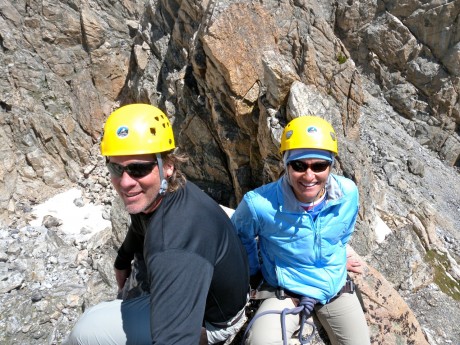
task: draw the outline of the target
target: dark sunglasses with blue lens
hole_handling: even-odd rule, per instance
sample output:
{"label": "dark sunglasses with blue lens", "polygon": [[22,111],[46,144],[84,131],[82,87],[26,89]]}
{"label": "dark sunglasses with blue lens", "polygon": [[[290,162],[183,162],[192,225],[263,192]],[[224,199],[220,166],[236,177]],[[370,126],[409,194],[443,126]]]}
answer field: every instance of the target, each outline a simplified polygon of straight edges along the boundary
{"label": "dark sunglasses with blue lens", "polygon": [[303,173],[307,171],[309,168],[312,172],[316,173],[320,173],[325,171],[331,164],[331,162],[327,161],[322,161],[311,163],[309,164],[299,160],[293,160],[288,163],[294,171]]}
{"label": "dark sunglasses with blue lens", "polygon": [[109,161],[106,165],[108,170],[113,177],[121,177],[125,171],[129,176],[135,178],[139,178],[147,176],[148,174],[152,172],[153,168],[157,165],[157,161],[152,162],[140,163],[132,163],[125,166],[115,163]]}

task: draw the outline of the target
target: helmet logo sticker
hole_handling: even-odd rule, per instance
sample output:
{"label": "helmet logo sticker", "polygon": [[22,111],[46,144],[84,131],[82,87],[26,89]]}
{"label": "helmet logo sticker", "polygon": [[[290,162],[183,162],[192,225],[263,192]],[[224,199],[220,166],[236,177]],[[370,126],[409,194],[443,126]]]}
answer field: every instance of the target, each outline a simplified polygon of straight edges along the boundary
{"label": "helmet logo sticker", "polygon": [[293,132],[294,131],[290,130],[286,132],[286,139],[290,139],[293,133]]}
{"label": "helmet logo sticker", "polygon": [[318,130],[315,126],[311,126],[307,128],[306,131],[309,134],[315,134],[319,131]]}
{"label": "helmet logo sticker", "polygon": [[116,134],[119,138],[124,138],[128,136],[129,132],[129,131],[128,127],[124,126],[122,126],[117,129]]}

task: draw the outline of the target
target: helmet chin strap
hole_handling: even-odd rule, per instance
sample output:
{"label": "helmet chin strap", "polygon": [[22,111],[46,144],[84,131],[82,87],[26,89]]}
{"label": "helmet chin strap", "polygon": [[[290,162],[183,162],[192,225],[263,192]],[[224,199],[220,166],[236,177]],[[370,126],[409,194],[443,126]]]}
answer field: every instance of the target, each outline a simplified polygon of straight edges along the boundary
{"label": "helmet chin strap", "polygon": [[161,155],[161,153],[157,153],[156,156],[156,158],[158,163],[158,167],[160,178],[160,183],[159,196],[163,196],[165,195],[168,188],[168,183],[167,179],[165,179],[163,168],[163,163]]}

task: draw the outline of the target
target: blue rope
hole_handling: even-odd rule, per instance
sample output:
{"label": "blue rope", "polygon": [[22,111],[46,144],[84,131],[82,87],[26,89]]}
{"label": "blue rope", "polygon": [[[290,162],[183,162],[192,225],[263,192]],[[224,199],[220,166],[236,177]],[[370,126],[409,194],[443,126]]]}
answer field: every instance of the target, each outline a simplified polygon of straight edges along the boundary
{"label": "blue rope", "polygon": [[[254,316],[248,325],[243,336],[242,344],[244,344],[247,334],[249,330],[255,321],[255,320],[264,315],[271,314],[280,314],[281,324],[282,333],[283,345],[287,345],[286,329],[285,320],[286,315],[291,314],[296,315],[301,314],[300,328],[299,333],[299,340],[302,345],[309,344],[313,337],[316,330],[316,326],[311,322],[307,321],[307,319],[311,314],[315,306],[318,301],[312,298],[308,297],[302,297],[297,307],[289,309],[290,308],[286,308],[281,311],[277,310],[268,310]],[[304,324],[308,324],[313,327],[312,333],[305,339],[302,334],[303,334]]]}

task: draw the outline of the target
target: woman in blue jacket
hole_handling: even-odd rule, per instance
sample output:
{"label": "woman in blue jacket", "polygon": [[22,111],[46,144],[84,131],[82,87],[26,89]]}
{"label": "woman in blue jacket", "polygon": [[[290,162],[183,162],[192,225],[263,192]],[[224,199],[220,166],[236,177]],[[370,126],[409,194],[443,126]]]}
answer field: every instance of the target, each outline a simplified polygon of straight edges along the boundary
{"label": "woman in blue jacket", "polygon": [[[250,327],[246,343],[255,345],[284,344],[303,324],[304,318],[314,311],[328,335],[332,344],[349,345],[370,345],[369,331],[362,309],[351,282],[347,281],[346,246],[354,229],[359,203],[357,187],[352,180],[331,173],[331,168],[338,150],[335,132],[331,125],[322,118],[314,116],[303,116],[294,119],[284,128],[280,148],[286,173],[277,181],[260,187],[246,194],[233,215],[232,220],[248,255],[252,280],[261,275],[264,281],[259,285],[259,290],[269,292],[269,297],[262,302]],[[280,315],[284,309],[283,315],[280,323]]]}

